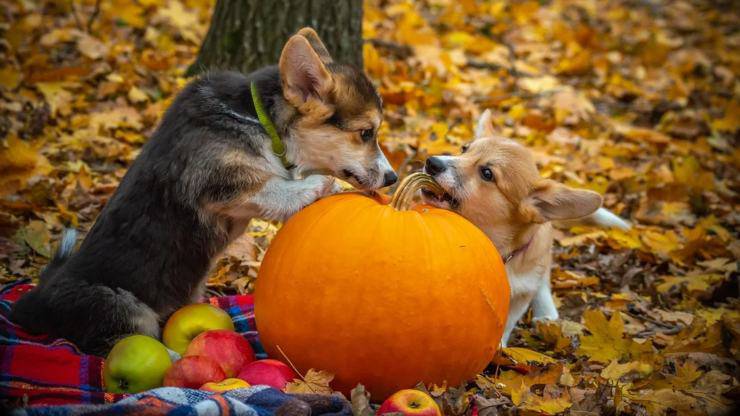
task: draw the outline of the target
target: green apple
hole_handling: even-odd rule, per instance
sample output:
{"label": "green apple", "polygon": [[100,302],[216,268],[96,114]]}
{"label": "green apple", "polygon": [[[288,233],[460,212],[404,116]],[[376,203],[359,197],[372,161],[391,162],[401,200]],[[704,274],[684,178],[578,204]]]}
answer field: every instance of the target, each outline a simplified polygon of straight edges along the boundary
{"label": "green apple", "polygon": [[157,340],[151,337],[143,335],[131,335],[117,342],[109,353],[104,363],[103,370],[104,383],[106,391],[113,393],[136,393],[161,386],[166,372],[172,364],[170,357],[165,346]]}
{"label": "green apple", "polygon": [[163,341],[166,346],[172,350],[182,355],[186,350],[192,339],[204,331],[218,329],[225,329],[233,331],[235,329],[231,318],[226,312],[221,309],[208,304],[192,304],[184,307],[172,314],[165,325],[163,332]]}

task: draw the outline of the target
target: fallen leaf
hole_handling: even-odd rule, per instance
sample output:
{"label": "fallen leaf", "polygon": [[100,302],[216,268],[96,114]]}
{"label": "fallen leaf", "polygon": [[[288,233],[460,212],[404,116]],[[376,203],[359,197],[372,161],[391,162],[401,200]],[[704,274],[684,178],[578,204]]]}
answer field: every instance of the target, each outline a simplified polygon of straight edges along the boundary
{"label": "fallen leaf", "polygon": [[320,370],[309,369],[302,379],[297,379],[287,384],[284,390],[288,393],[295,394],[332,394],[333,392],[330,386],[330,382],[334,379],[334,375],[326,371]]}
{"label": "fallen leaf", "polygon": [[532,364],[532,363],[541,365],[546,364],[556,363],[556,360],[546,355],[524,348],[512,347],[502,348],[502,353],[511,358],[517,362]]}
{"label": "fallen leaf", "polygon": [[19,231],[19,235],[26,244],[37,253],[47,258],[51,258],[51,251],[50,242],[51,238],[45,222],[35,220],[30,222],[30,223]]}
{"label": "fallen leaf", "polygon": [[77,43],[78,50],[85,56],[93,60],[97,60],[106,56],[108,52],[108,46],[95,37],[85,34],[83,34],[78,38]]}
{"label": "fallen leaf", "polygon": [[616,360],[612,360],[608,366],[601,371],[601,377],[612,381],[620,381],[621,378],[630,373],[634,373],[642,377],[648,376],[652,371],[652,366],[647,363],[636,361],[632,361],[622,364],[618,363]]}
{"label": "fallen leaf", "polygon": [[5,145],[0,148],[0,196],[10,194],[24,188],[29,180],[34,177],[40,175],[44,175],[50,172],[52,168],[47,159],[32,145],[19,139],[15,136],[10,136],[6,141]]}
{"label": "fallen leaf", "polygon": [[625,358],[638,358],[643,355],[652,353],[653,349],[649,341],[640,345],[631,339],[626,339],[624,335],[624,323],[619,313],[614,313],[608,321],[601,311],[592,309],[584,312],[583,317],[585,327],[591,333],[580,337],[580,344],[576,354],[587,356],[590,360],[604,363]]}

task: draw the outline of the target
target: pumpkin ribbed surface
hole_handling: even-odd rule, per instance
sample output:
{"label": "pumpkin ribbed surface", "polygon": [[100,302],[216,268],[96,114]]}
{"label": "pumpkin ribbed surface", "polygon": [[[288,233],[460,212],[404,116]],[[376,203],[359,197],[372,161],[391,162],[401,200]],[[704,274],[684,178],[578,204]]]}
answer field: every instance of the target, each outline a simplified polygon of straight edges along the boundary
{"label": "pumpkin ribbed surface", "polygon": [[265,255],[256,284],[255,313],[261,340],[271,357],[284,359],[278,347],[302,373],[311,368],[326,370],[336,374],[332,387],[346,393],[358,383],[364,384],[375,400],[381,400],[398,389],[413,387],[417,382],[457,385],[483,370],[493,356],[501,338],[508,310],[509,288],[501,258],[489,239],[471,223],[453,212],[421,205],[407,211],[398,210],[374,198],[358,193],[344,193],[320,200],[293,216],[277,234]]}

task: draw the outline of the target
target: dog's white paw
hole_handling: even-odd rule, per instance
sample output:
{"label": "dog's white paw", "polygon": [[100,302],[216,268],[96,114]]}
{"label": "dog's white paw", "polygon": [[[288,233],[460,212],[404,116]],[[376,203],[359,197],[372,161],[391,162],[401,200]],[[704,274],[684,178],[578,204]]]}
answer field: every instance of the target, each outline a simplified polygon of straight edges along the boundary
{"label": "dog's white paw", "polygon": [[539,322],[543,322],[543,323],[556,321],[559,320],[559,316],[557,314],[555,315],[549,315],[538,317],[533,317],[531,321],[535,323]]}
{"label": "dog's white paw", "polygon": [[322,175],[311,175],[303,179],[309,184],[314,196],[313,200],[319,199],[319,198],[337,193],[342,189],[333,177]]}

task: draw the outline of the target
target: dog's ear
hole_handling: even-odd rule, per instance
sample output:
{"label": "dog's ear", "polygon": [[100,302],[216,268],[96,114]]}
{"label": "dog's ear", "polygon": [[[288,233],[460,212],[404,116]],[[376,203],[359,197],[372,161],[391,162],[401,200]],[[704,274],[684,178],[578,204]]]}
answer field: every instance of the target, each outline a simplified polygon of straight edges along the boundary
{"label": "dog's ear", "polygon": [[297,32],[297,34],[306,38],[311,46],[317,54],[323,63],[327,64],[333,62],[332,58],[324,44],[315,30],[309,27],[304,27]]}
{"label": "dog's ear", "polygon": [[546,178],[539,183],[522,202],[520,206],[520,213],[532,222],[539,223],[555,220],[564,220],[580,218],[595,212],[602,205],[602,198],[598,193],[588,190],[571,188]]}
{"label": "dog's ear", "polygon": [[480,117],[478,121],[477,126],[475,132],[475,138],[494,137],[495,135],[491,118],[491,113],[490,109],[486,109]]}
{"label": "dog's ear", "polygon": [[332,76],[316,52],[305,37],[301,35],[293,35],[286,43],[282,51],[279,62],[279,68],[284,96],[288,102],[298,108],[302,112],[309,112],[316,108],[328,107],[327,100],[328,96],[333,87],[334,83]]}

